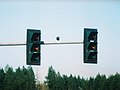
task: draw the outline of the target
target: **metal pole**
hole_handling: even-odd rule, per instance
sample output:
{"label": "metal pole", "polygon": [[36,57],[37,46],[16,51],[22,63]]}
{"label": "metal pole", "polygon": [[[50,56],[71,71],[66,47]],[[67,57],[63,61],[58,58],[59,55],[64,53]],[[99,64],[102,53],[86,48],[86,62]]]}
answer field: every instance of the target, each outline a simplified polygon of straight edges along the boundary
{"label": "metal pole", "polygon": [[[56,43],[48,42],[46,43],[42,42],[41,45],[59,45],[68,44],[66,45],[71,44],[83,44],[83,42],[66,42]],[[11,44],[7,43],[5,44],[0,44],[0,46],[20,46],[27,45],[27,43],[24,43],[20,44],[22,43],[16,44]]]}
{"label": "metal pole", "polygon": [[48,42],[50,43],[45,43],[42,45],[57,45],[70,44],[83,44],[83,42],[64,42],[58,43],[54,43]]}
{"label": "metal pole", "polygon": [[0,44],[0,46],[22,46],[27,44]]}

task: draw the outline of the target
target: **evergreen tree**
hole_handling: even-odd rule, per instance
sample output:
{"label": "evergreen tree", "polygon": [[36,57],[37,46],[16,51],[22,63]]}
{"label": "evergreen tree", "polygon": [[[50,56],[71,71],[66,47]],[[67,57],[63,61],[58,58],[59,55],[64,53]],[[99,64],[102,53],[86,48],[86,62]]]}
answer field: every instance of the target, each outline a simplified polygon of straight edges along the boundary
{"label": "evergreen tree", "polygon": [[24,67],[21,69],[19,66],[14,72],[12,67],[11,66],[10,68],[8,64],[3,71],[3,69],[0,69],[0,90],[36,90],[36,86],[35,77],[32,67],[29,66],[27,69]]}
{"label": "evergreen tree", "polygon": [[4,70],[2,69],[0,69],[0,90],[3,90],[4,88],[3,83],[5,76]]}
{"label": "evergreen tree", "polygon": [[82,76],[81,83],[81,87],[83,90],[87,90],[88,88],[88,83],[87,85],[88,80],[85,80]]}
{"label": "evergreen tree", "polygon": [[16,70],[15,76],[15,80],[16,86],[15,84],[16,88],[15,86],[16,90],[23,90],[22,83],[24,81],[23,78],[24,80],[23,76],[22,71],[19,66]]}
{"label": "evergreen tree", "polygon": [[100,86],[99,84],[100,87],[100,90],[108,90],[107,82],[106,77],[105,75],[101,75],[100,84],[99,82]]}
{"label": "evergreen tree", "polygon": [[56,87],[55,83],[56,85],[56,76],[57,76],[55,71],[52,66],[50,68],[49,66],[48,72],[48,76],[46,76],[46,79],[45,84],[46,82],[50,90],[57,90]]}
{"label": "evergreen tree", "polygon": [[100,81],[101,77],[99,73],[94,80],[94,90],[100,90]]}
{"label": "evergreen tree", "polygon": [[114,76],[112,74],[109,78],[110,83],[109,87],[110,85],[110,90],[120,90],[120,76],[117,72]]}
{"label": "evergreen tree", "polygon": [[21,70],[19,66],[17,70],[16,68],[15,79],[16,77],[15,83],[16,81],[16,90],[35,90],[35,85],[36,81],[35,83],[35,77],[32,67],[29,66],[27,70],[24,66]]}
{"label": "evergreen tree", "polygon": [[72,73],[69,77],[68,82],[68,90],[79,90],[79,88],[77,80],[78,79],[74,76],[73,78]]}
{"label": "evergreen tree", "polygon": [[9,67],[6,72],[5,78],[3,82],[4,88],[4,90],[15,90],[15,80],[14,75],[15,75],[13,71],[13,68]]}
{"label": "evergreen tree", "polygon": [[36,85],[35,86],[36,81],[35,80],[35,76],[33,70],[31,66],[28,67],[28,72],[29,76],[28,74],[29,79],[28,83],[29,81],[28,85],[29,83],[29,90],[34,90]]}
{"label": "evergreen tree", "polygon": [[77,79],[78,87],[79,89],[77,90],[84,90],[82,88],[82,84],[80,76],[78,76]]}
{"label": "evergreen tree", "polygon": [[88,86],[89,90],[94,90],[93,87],[94,81],[93,83],[94,79],[95,78],[90,77],[88,82]]}
{"label": "evergreen tree", "polygon": [[64,90],[64,86],[63,82],[64,82],[62,77],[61,76],[59,72],[58,71],[56,78],[56,83],[55,84],[56,90]]}
{"label": "evergreen tree", "polygon": [[79,90],[79,84],[75,75],[73,78],[73,90]]}
{"label": "evergreen tree", "polygon": [[68,81],[69,83],[68,78],[66,75],[63,75],[62,79],[63,77],[63,86],[64,90],[68,90],[69,85]]}
{"label": "evergreen tree", "polygon": [[120,74],[116,73],[115,75],[112,75],[109,77],[107,79],[105,75],[102,75],[98,74],[95,78],[91,77],[87,79],[82,78],[81,79],[79,75],[76,79],[76,76],[73,76],[71,73],[69,77],[66,75],[62,75],[62,77],[58,71],[57,75],[55,71],[52,67],[53,66],[51,66],[48,71],[48,76],[46,78],[46,82],[49,88],[49,90],[120,90]]}

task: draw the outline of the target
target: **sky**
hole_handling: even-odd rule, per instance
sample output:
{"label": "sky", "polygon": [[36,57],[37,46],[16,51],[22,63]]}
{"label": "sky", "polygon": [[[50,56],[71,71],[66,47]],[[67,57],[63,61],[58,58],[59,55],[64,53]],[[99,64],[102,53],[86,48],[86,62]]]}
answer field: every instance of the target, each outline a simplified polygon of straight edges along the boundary
{"label": "sky", "polygon": [[[70,75],[70,74],[87,78],[91,76],[95,77],[98,73],[107,75],[108,76],[117,72],[120,73],[120,46],[119,48],[120,40],[120,0],[105,0],[107,1],[101,0],[91,0],[93,1],[85,0],[86,1],[80,0],[67,0],[63,1],[57,0],[29,0],[31,1],[25,0],[17,0],[19,1],[11,0],[1,0],[0,3],[0,43],[26,43],[27,29],[36,29],[41,30],[41,40],[45,42],[53,42],[57,43],[66,42],[83,42],[83,36],[84,28],[96,28],[98,31],[98,64],[87,64],[83,63],[83,44],[75,45],[50,45],[52,46],[42,45],[41,48],[41,66],[32,66],[35,72],[35,74],[39,80],[44,80],[45,76],[47,76],[48,69],[51,65],[55,70],[56,72],[60,72],[61,74]],[[24,66],[27,67],[26,62],[26,45],[22,46],[5,46],[7,47],[0,46],[0,68],[4,68],[7,64],[15,69],[20,66],[20,67]],[[58,35],[60,37],[60,41],[55,40]]]}

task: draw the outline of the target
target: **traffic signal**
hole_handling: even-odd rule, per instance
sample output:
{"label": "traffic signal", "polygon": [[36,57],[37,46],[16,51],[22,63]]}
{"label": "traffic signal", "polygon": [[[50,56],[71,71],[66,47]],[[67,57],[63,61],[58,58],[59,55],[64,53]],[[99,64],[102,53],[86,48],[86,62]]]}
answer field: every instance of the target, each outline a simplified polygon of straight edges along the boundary
{"label": "traffic signal", "polygon": [[41,52],[40,54],[41,48],[41,43],[40,45],[41,39],[41,31],[39,30],[27,29],[27,46],[26,44],[27,48],[27,57],[26,55],[27,59],[27,65],[40,65],[40,64],[41,58],[40,60],[41,56]]}
{"label": "traffic signal", "polygon": [[97,32],[98,34],[97,29],[85,28],[84,29],[84,49],[83,47],[84,51],[84,63],[92,63],[96,64],[97,62],[97,52],[98,54],[97,49],[97,43],[98,45],[97,38]]}

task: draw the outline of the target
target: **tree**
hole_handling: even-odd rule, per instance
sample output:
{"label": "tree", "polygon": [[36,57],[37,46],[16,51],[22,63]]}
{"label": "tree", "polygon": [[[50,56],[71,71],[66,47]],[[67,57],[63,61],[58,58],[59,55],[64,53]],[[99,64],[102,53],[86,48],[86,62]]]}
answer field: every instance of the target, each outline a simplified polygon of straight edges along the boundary
{"label": "tree", "polygon": [[23,76],[22,71],[19,66],[16,70],[15,77],[16,78],[15,81],[16,85],[15,86],[17,87],[14,87],[18,90],[22,90],[23,89],[22,84],[22,83],[24,80]]}
{"label": "tree", "polygon": [[88,82],[87,84],[88,80],[85,80],[82,76],[81,81],[81,88],[84,90],[88,90]]}
{"label": "tree", "polygon": [[28,77],[29,75],[29,90],[34,90],[35,89],[35,85],[36,81],[35,80],[35,76],[33,70],[31,66],[29,66],[27,70],[28,70],[28,75],[29,73]]}
{"label": "tree", "polygon": [[55,86],[57,90],[64,90],[63,78],[61,76],[59,72],[58,72],[56,76],[56,81]]}
{"label": "tree", "polygon": [[89,79],[80,78],[80,76],[77,77],[77,79],[75,75],[74,77],[71,73],[69,77],[67,75],[63,75],[61,76],[59,71],[56,75],[56,73],[55,70],[51,67],[53,66],[51,66],[48,71],[48,76],[46,78],[46,85],[48,85],[49,89],[50,90],[120,90],[120,74],[116,73],[115,75],[112,75],[109,77],[107,79],[105,75],[101,75],[98,73],[95,78],[93,77],[87,78]]}
{"label": "tree", "polygon": [[94,90],[93,87],[94,81],[93,83],[94,79],[95,78],[90,77],[88,83],[89,90]]}
{"label": "tree", "polygon": [[57,90],[55,85],[56,83],[56,76],[57,76],[55,71],[52,66],[50,68],[49,66],[48,72],[48,76],[46,76],[46,81],[45,82],[48,86],[50,90]]}
{"label": "tree", "polygon": [[100,90],[100,81],[101,77],[99,73],[94,80],[94,90]]}
{"label": "tree", "polygon": [[9,67],[6,72],[6,74],[3,82],[4,88],[4,90],[15,90],[15,80],[14,75],[13,68]]}
{"label": "tree", "polygon": [[0,69],[0,89],[3,90],[4,88],[3,83],[5,76],[4,70],[2,69]]}
{"label": "tree", "polygon": [[63,75],[63,86],[64,90],[68,90],[69,85],[68,81],[68,77],[65,75]]}
{"label": "tree", "polygon": [[[28,68],[23,67],[22,70],[19,66],[16,70],[17,71],[13,71],[13,68],[7,66],[5,69],[5,76],[3,82],[3,86],[4,88],[2,90],[35,90],[36,88],[35,76],[33,71],[32,67],[28,67]],[[2,76],[0,73],[0,78]],[[1,69],[0,72],[1,74]],[[0,89],[1,90],[1,88]]]}
{"label": "tree", "polygon": [[68,79],[68,90],[79,90],[79,86],[77,80],[78,79],[74,76],[73,78],[72,74],[71,74]]}
{"label": "tree", "polygon": [[105,75],[101,75],[100,84],[99,82],[100,86],[100,90],[108,90],[107,80]]}
{"label": "tree", "polygon": [[84,90],[80,87],[82,87],[82,84],[80,76],[77,77],[78,87],[79,89],[77,90]]}
{"label": "tree", "polygon": [[110,90],[120,90],[120,76],[117,72],[115,75],[111,75],[109,78],[110,83],[109,87],[110,85]]}

